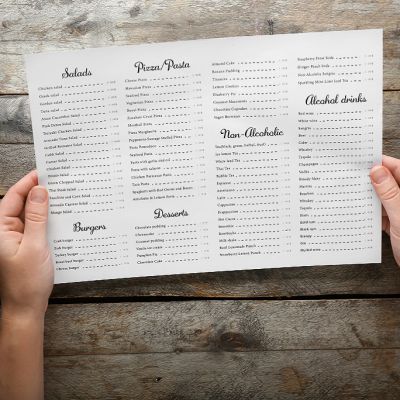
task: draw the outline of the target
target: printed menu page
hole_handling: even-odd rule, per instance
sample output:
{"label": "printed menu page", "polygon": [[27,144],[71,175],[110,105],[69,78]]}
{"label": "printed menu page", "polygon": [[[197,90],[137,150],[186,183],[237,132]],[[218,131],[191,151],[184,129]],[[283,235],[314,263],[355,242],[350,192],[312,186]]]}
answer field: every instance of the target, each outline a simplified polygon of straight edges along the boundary
{"label": "printed menu page", "polygon": [[382,142],[382,30],[353,31],[225,38],[90,49],[26,55],[26,64],[36,157],[40,183],[49,189],[49,238],[56,270],[56,283],[115,278],[228,270],[330,264],[377,263],[381,261],[381,207],[370,183],[369,170],[375,164],[381,164]]}

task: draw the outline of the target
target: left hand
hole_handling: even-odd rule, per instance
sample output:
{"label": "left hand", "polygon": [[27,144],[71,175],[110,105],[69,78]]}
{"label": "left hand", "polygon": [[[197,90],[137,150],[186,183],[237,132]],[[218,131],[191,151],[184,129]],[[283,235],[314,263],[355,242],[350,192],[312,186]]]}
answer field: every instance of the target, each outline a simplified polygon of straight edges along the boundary
{"label": "left hand", "polygon": [[48,300],[53,287],[54,277],[53,265],[47,241],[48,195],[46,188],[38,186],[38,179],[36,171],[32,171],[9,189],[5,196],[0,202],[0,293],[3,315],[43,315],[47,308]]}

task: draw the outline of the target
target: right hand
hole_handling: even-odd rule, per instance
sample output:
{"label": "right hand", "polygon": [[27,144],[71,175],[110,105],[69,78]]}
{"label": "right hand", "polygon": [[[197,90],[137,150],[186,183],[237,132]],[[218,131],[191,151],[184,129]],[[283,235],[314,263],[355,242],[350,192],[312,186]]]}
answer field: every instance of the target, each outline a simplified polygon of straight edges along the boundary
{"label": "right hand", "polygon": [[375,190],[381,201],[383,207],[382,220],[382,228],[390,237],[394,257],[398,265],[400,266],[400,190],[399,186],[400,182],[400,160],[395,158],[383,155],[382,160],[382,166],[378,165],[373,167],[370,172],[371,180]]}

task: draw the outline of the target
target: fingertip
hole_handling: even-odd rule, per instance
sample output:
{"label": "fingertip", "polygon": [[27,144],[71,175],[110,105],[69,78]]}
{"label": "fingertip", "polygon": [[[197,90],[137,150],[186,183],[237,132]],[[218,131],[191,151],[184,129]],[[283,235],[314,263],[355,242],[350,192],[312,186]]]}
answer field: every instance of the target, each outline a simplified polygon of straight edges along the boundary
{"label": "fingertip", "polygon": [[35,183],[35,185],[38,185],[38,173],[36,169],[32,170],[28,175],[31,175],[32,178]]}
{"label": "fingertip", "polygon": [[386,181],[391,175],[390,171],[384,166],[380,165],[376,165],[371,168],[369,176],[370,176],[371,180],[373,183],[378,185]]}
{"label": "fingertip", "polygon": [[37,185],[32,188],[29,194],[29,200],[34,203],[38,203],[42,204],[46,202],[48,198],[48,193],[47,189],[43,186]]}

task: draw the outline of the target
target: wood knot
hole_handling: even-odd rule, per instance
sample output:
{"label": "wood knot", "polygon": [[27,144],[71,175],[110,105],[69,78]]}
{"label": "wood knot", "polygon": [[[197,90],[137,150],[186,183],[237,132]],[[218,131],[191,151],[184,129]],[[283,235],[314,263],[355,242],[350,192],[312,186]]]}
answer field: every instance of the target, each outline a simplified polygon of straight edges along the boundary
{"label": "wood knot", "polygon": [[286,393],[299,395],[303,396],[305,391],[307,387],[310,382],[308,378],[297,370],[296,368],[292,367],[287,367],[280,369],[279,374],[280,372],[282,383],[281,381],[282,387],[282,391]]}
{"label": "wood knot", "polygon": [[93,30],[97,27],[97,23],[93,21],[89,21],[87,20],[88,16],[87,13],[86,13],[79,16],[73,21],[67,24],[66,27],[69,33],[75,35],[79,36],[87,34],[89,31]]}
{"label": "wood knot", "polygon": [[140,14],[141,10],[140,6],[137,5],[137,6],[132,7],[129,11],[130,18],[131,17],[133,18],[136,17]]}
{"label": "wood knot", "polygon": [[234,332],[224,332],[219,338],[219,346],[222,350],[229,351],[233,351],[246,348],[248,347],[248,342],[244,336],[242,334]]}

